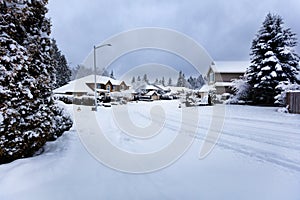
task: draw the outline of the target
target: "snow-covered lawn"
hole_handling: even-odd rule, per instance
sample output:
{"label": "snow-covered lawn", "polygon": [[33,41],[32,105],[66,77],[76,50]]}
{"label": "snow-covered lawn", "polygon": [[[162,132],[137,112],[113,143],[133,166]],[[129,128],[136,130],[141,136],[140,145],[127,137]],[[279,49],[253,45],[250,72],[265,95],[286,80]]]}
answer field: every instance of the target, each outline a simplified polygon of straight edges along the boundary
{"label": "snow-covered lawn", "polygon": [[269,107],[233,106],[227,105],[223,130],[219,140],[212,152],[202,160],[198,159],[200,149],[211,119],[212,107],[184,108],[178,108],[178,101],[160,101],[156,102],[141,102],[128,104],[130,119],[140,126],[147,125],[150,121],[150,108],[156,105],[161,105],[165,111],[166,119],[161,133],[148,141],[132,138],[122,133],[114,123],[114,117],[112,117],[112,108],[100,108],[97,114],[97,118],[107,137],[113,144],[128,151],[137,152],[150,152],[158,148],[162,148],[170,142],[179,129],[182,109],[199,109],[200,121],[199,121],[196,138],[190,149],[176,162],[168,167],[152,173],[140,174],[123,173],[104,166],[91,156],[80,141],[75,128],[65,134],[56,141],[47,143],[43,154],[35,157],[16,161],[12,163],[0,166],[0,200],[26,199],[31,200],[52,199],[71,200],[94,199],[183,199],[247,199],[251,200],[280,199],[300,199],[300,115],[295,115],[276,112],[276,108]]}

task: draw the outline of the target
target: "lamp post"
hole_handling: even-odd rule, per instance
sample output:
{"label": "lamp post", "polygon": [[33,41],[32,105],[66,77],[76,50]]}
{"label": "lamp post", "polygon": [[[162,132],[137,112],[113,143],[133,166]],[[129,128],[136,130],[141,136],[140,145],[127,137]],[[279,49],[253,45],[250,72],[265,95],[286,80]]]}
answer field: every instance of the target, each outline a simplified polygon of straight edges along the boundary
{"label": "lamp post", "polygon": [[102,47],[109,46],[113,46],[110,44],[105,44],[98,46],[94,46],[94,100],[95,106],[94,111],[97,111],[97,91],[96,76],[96,50]]}

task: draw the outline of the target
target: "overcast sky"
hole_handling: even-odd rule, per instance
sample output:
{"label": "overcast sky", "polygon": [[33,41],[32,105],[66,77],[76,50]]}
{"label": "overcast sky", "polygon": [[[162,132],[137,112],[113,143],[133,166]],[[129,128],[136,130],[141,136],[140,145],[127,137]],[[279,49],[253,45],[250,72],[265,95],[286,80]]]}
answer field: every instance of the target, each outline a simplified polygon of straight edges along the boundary
{"label": "overcast sky", "polygon": [[[49,16],[52,21],[52,35],[57,41],[59,47],[66,56],[72,66],[82,63],[86,56],[92,51],[93,45],[98,44],[110,37],[121,32],[136,28],[145,27],[159,27],[172,29],[186,34],[191,37],[205,48],[214,60],[249,60],[249,51],[252,39],[260,27],[264,19],[268,12],[276,13],[282,16],[286,27],[290,27],[300,38],[300,0],[231,0],[227,1],[223,0],[190,0],[186,1],[178,0],[146,0],[142,1],[134,0],[89,0],[85,1],[79,0],[49,0]],[[298,44],[297,51],[299,53],[300,49]]]}

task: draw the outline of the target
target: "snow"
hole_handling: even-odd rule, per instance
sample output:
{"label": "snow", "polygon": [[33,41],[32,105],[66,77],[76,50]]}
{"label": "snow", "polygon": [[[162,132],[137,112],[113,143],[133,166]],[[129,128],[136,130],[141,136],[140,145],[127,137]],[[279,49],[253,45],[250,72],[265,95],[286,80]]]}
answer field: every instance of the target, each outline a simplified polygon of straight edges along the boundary
{"label": "snow", "polygon": [[31,92],[27,87],[25,90],[25,92],[26,92],[29,99],[33,99],[33,96]]}
{"label": "snow", "polygon": [[6,56],[3,56],[2,60],[7,61],[5,62],[10,62],[11,60],[11,58],[5,55]]}
{"label": "snow", "polygon": [[272,51],[267,51],[265,54],[266,57],[270,56],[274,56],[274,52]]}
{"label": "snow", "polygon": [[[152,173],[140,174],[123,173],[109,168],[101,164],[89,154],[80,141],[76,132],[75,126],[56,141],[47,143],[43,154],[35,157],[15,161],[9,164],[0,165],[0,199],[49,200],[55,199],[60,200],[71,199],[75,200],[88,199],[208,199],[241,199],[245,200],[284,199],[299,199],[300,193],[300,159],[299,155],[300,147],[299,121],[300,115],[277,113],[275,107],[262,107],[230,105],[226,105],[225,119],[221,137],[212,152],[202,160],[198,159],[199,153],[209,126],[211,119],[213,107],[178,108],[178,101],[163,101],[131,103],[127,104],[131,118],[138,125],[144,125],[151,121],[150,108],[158,105],[163,108],[167,117],[161,133],[149,141],[142,140],[122,134],[114,122],[112,108],[98,108],[97,117],[105,134],[113,144],[128,151],[149,152],[156,148],[163,147],[177,132],[180,127],[181,113],[185,109],[189,110],[198,109],[200,119],[198,124],[191,124],[198,127],[195,141],[191,147],[180,159],[170,166]],[[83,115],[87,112],[91,112],[91,108],[82,106],[81,111]],[[91,130],[86,130],[87,134],[91,134]],[[68,110],[72,110],[72,106],[68,106]]]}
{"label": "snow", "polygon": [[80,80],[74,80],[63,86],[54,90],[53,92],[56,94],[74,93],[89,93],[93,94],[93,90],[86,85],[86,83]]}
{"label": "snow", "polygon": [[9,45],[11,50],[15,50],[17,48],[16,45],[12,44]]}
{"label": "snow", "polygon": [[153,90],[158,91],[158,88],[153,85],[147,85],[149,84],[145,85],[144,85],[138,88],[139,89],[149,90]]}
{"label": "snow", "polygon": [[0,112],[0,123],[1,125],[4,119],[3,114],[3,113]]}
{"label": "snow", "polygon": [[211,91],[216,89],[211,85],[203,85],[198,92],[202,92],[203,93],[207,92],[207,94],[210,90]]}
{"label": "snow", "polygon": [[280,64],[278,62],[275,66],[276,71],[282,71],[282,68]]}
{"label": "snow", "polygon": [[217,61],[210,67],[214,70],[213,71],[221,73],[245,73],[247,68],[248,67],[250,66],[250,62],[248,61]]}
{"label": "snow", "polygon": [[169,86],[169,88],[170,88],[172,93],[178,93],[179,91],[179,93],[183,92],[184,93],[191,92],[192,90],[186,87],[181,87],[173,86]]}
{"label": "snow", "polygon": [[271,67],[270,66],[266,66],[264,67],[260,70],[267,71],[271,70]]}
{"label": "snow", "polygon": [[262,61],[263,63],[274,62],[274,63],[278,62],[278,60],[276,56],[271,56],[267,58],[266,58]]}
{"label": "snow", "polygon": [[277,78],[277,73],[274,71],[272,71],[270,75],[275,78],[276,76]]}

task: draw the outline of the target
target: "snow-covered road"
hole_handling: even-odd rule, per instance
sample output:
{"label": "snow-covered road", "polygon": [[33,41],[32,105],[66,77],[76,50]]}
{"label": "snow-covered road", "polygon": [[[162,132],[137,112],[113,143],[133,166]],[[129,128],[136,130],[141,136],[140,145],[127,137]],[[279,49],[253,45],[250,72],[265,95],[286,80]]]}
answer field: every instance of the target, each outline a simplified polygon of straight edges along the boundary
{"label": "snow-covered road", "polygon": [[132,174],[120,172],[107,167],[100,163],[85,149],[78,136],[75,127],[56,141],[47,144],[43,154],[36,157],[16,161],[12,163],[0,166],[0,199],[10,200],[17,199],[104,199],[247,199],[300,199],[300,115],[294,115],[276,112],[276,108],[269,107],[233,106],[227,105],[225,111],[223,131],[213,151],[203,159],[199,160],[199,153],[211,121],[212,107],[185,108],[179,109],[177,101],[160,101],[156,102],[143,102],[128,104],[129,117],[136,125],[147,126],[151,120],[150,109],[158,105],[164,109],[166,118],[163,128],[157,135],[149,140],[134,138],[122,133],[117,124],[111,108],[101,108],[96,115],[99,123],[109,141],[116,146],[127,151],[145,153],[150,152],[163,148],[173,140],[180,127],[182,120],[181,115],[184,109],[198,109],[199,117],[199,124],[188,124],[197,128],[196,138],[193,144],[181,158],[170,166],[156,172],[143,174]]}

